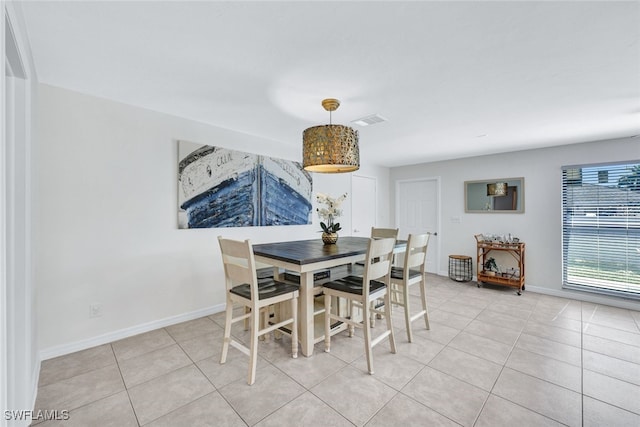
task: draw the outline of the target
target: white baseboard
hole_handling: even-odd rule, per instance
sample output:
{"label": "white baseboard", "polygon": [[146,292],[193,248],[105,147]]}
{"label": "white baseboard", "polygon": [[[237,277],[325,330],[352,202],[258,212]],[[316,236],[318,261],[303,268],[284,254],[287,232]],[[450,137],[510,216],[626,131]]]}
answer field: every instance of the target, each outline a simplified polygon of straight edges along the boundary
{"label": "white baseboard", "polygon": [[56,346],[44,349],[40,351],[40,360],[42,361],[108,343],[133,336],[142,333],[209,315],[221,312],[225,310],[225,304],[221,304],[191,312],[153,321],[86,339]]}
{"label": "white baseboard", "polygon": [[[611,297],[603,295],[589,293],[562,289],[553,289],[525,284],[525,292],[530,292],[543,294],[563,298],[571,299],[598,304],[633,310],[640,311],[640,301],[631,300],[622,298]],[[440,276],[448,277],[448,271],[441,271],[437,274]],[[477,277],[474,275],[471,282],[477,282]]]}
{"label": "white baseboard", "polygon": [[525,292],[531,292],[554,296],[556,297],[573,299],[591,303],[612,306],[625,309],[640,311],[640,301],[636,301],[632,300],[582,292],[577,291],[552,289],[526,284],[526,288]]}

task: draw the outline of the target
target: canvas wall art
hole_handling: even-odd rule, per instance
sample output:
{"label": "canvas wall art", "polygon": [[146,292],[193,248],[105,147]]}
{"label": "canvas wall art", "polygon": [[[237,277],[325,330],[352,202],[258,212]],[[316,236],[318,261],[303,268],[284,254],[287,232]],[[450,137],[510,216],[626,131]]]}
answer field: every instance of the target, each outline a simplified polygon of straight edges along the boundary
{"label": "canvas wall art", "polygon": [[180,229],[311,224],[312,220],[312,178],[299,162],[291,161],[234,150],[218,146],[203,145],[185,141],[178,141],[178,223]]}

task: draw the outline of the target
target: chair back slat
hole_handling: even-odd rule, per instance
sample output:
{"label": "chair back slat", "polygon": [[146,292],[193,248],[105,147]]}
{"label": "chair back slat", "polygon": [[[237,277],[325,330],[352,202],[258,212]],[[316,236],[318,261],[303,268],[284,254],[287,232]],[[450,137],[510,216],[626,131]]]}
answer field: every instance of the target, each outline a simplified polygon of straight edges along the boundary
{"label": "chair back slat", "polygon": [[[365,269],[363,277],[363,283],[367,284],[372,280],[376,280],[384,282],[388,287],[391,268],[391,261],[394,245],[395,247],[395,238],[383,238],[377,239],[371,238],[369,241],[365,264]],[[369,286],[363,286],[363,292],[368,298],[369,290]]]}
{"label": "chair back slat", "polygon": [[228,239],[223,238],[222,236],[218,236],[218,238],[223,255],[227,257],[232,257],[236,258],[247,259],[253,254],[251,245],[249,240],[240,241]]}
{"label": "chair back slat", "polygon": [[407,263],[406,263],[408,268],[419,266],[423,264],[425,260],[426,256],[426,252],[419,252],[417,253],[413,253],[407,257]]}
{"label": "chair back slat", "polygon": [[226,272],[226,276],[231,280],[233,284],[241,284],[246,283],[250,284],[252,281],[252,273],[247,267],[238,264],[230,263],[226,263],[225,266]]}
{"label": "chair back slat", "polygon": [[370,265],[368,269],[368,280],[374,280],[382,278],[386,275],[390,265],[390,261],[388,260],[380,261]]}
{"label": "chair back slat", "polygon": [[420,271],[424,273],[426,261],[426,257],[430,235],[430,233],[424,234],[410,234],[408,238],[404,266],[404,274],[408,276],[410,268],[420,267]]}
{"label": "chair back slat", "polygon": [[390,255],[394,248],[396,242],[395,238],[384,238],[380,239],[370,239],[367,254],[367,258],[370,260],[374,259],[374,258],[387,256],[387,260],[390,260]]}
{"label": "chair back slat", "polygon": [[225,239],[221,236],[218,237],[221,250],[224,267],[226,287],[228,292],[233,286],[244,284],[249,284],[251,291],[251,299],[256,301],[258,295],[257,282],[258,284],[255,263],[252,245],[250,240],[240,241]]}
{"label": "chair back slat", "polygon": [[371,238],[379,239],[382,238],[390,238],[397,239],[399,229],[384,228],[380,228],[372,227],[371,230]]}

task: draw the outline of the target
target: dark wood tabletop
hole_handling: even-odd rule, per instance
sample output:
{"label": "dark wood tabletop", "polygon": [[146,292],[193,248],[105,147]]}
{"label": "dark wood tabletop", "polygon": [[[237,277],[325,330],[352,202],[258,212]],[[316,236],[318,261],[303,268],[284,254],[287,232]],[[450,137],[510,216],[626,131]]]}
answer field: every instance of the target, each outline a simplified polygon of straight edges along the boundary
{"label": "dark wood tabletop", "polygon": [[[320,238],[308,240],[292,241],[258,244],[253,246],[253,250],[255,255],[279,260],[293,264],[302,265],[325,261],[340,258],[366,254],[369,238],[361,237],[344,236],[339,238],[336,244],[329,245],[325,245]],[[402,248],[406,245],[406,241],[397,241],[396,248]]]}

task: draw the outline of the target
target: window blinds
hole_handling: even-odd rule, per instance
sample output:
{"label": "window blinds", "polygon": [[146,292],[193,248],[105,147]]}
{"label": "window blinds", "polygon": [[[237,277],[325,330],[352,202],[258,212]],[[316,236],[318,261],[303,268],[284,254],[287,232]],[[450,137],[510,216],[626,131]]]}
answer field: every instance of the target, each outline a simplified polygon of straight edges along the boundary
{"label": "window blinds", "polygon": [[562,193],[563,219],[562,223],[563,267],[563,288],[581,290],[640,299],[640,160],[632,163],[568,166],[562,168]]}

